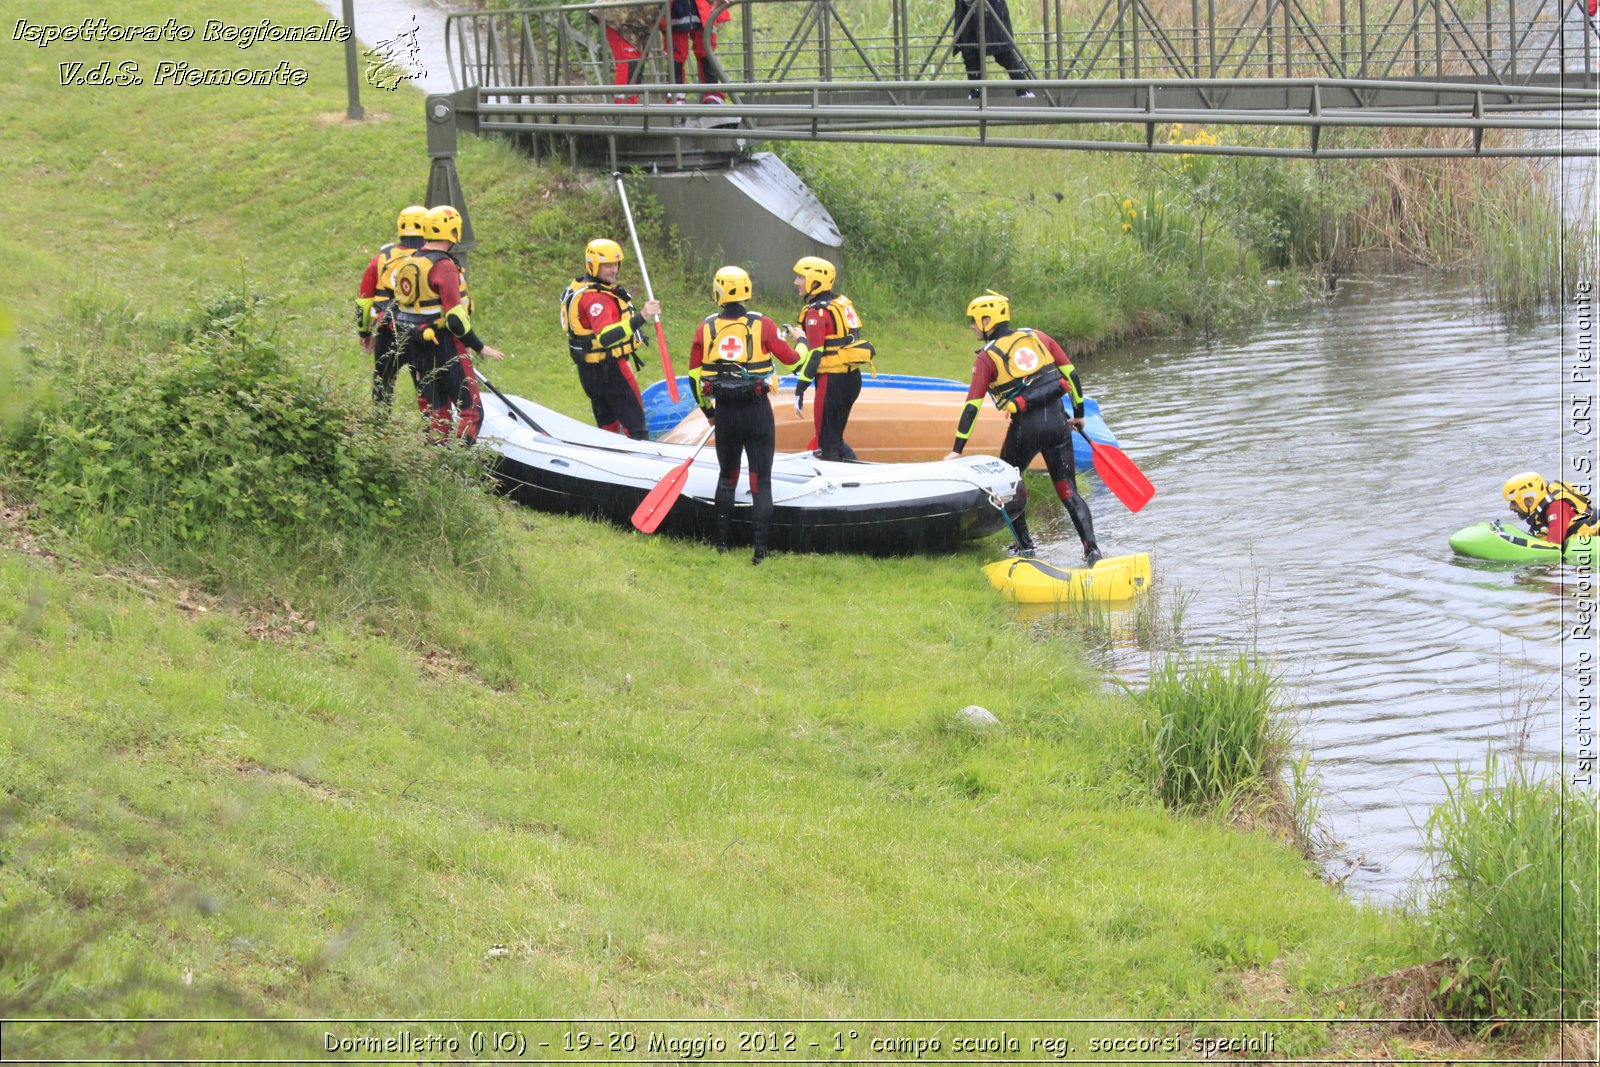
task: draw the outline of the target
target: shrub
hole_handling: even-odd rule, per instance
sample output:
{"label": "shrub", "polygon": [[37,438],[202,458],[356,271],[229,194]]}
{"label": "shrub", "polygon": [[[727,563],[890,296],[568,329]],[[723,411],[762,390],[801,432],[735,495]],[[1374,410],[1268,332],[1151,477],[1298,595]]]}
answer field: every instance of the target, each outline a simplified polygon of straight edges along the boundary
{"label": "shrub", "polygon": [[1531,769],[1518,759],[1501,773],[1501,763],[1492,754],[1483,772],[1473,774],[1459,769],[1446,781],[1447,795],[1426,822],[1427,848],[1435,864],[1425,921],[1432,927],[1441,952],[1455,967],[1441,991],[1447,1010],[1475,1018],[1539,1017],[1594,1018],[1596,1004],[1598,896],[1597,873],[1597,813],[1593,794],[1564,791],[1559,782],[1536,779]]}
{"label": "shrub", "polygon": [[483,537],[485,465],[459,448],[427,447],[415,430],[392,418],[373,418],[357,392],[292,364],[245,298],[229,297],[208,304],[183,325],[153,324],[130,335],[150,347],[127,346],[129,333],[116,348],[95,349],[86,330],[72,357],[36,358],[30,374],[52,381],[54,396],[13,426],[1,457],[10,482],[54,525],[101,548],[214,552],[247,542],[306,552],[336,541],[413,554],[426,542],[441,538],[472,554]]}
{"label": "shrub", "polygon": [[[967,300],[1007,275],[1016,247],[1014,222],[998,200],[973,198],[958,191],[936,166],[938,156],[919,146],[851,146],[851,166],[839,167],[836,153],[821,145],[787,145],[782,154],[828,208],[853,248],[870,249],[870,254],[850,263],[855,291],[881,289],[885,303],[909,293],[925,304],[964,307]],[[862,196],[861,189],[870,187],[874,195]]]}
{"label": "shrub", "polygon": [[1165,804],[1177,808],[1227,806],[1249,794],[1273,792],[1290,731],[1279,713],[1279,681],[1252,653],[1239,652],[1230,659],[1211,660],[1174,655],[1163,658],[1152,672],[1143,698],[1155,716],[1143,730],[1152,785]]}

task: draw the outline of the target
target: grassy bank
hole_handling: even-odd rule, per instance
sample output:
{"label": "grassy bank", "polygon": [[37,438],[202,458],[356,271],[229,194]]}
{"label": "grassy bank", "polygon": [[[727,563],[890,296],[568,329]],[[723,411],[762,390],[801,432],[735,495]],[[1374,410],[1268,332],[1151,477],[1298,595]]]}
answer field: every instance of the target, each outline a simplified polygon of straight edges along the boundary
{"label": "grassy bank", "polygon": [[[330,558],[305,528],[241,550],[230,540],[170,541],[52,524],[39,470],[15,449],[4,457],[8,504],[0,574],[0,1015],[52,1017],[795,1017],[1154,1018],[1161,1036],[1226,1036],[1234,1019],[1269,1018],[1281,1054],[1367,1047],[1374,1034],[1337,1019],[1383,1012],[1344,990],[1428,957],[1419,926],[1338,898],[1295,850],[1204,816],[1168,812],[1138,767],[1143,708],[1105,689],[1074,643],[1024,633],[975,572],[994,545],[934,559],[779,556],[758,570],[691,545],[488,502],[460,520],[483,547],[459,557],[407,550]],[[8,233],[21,335],[39,405],[72,401],[68,375],[190,349],[184,325],[219,293],[262,293],[261,321],[291,372],[346,410],[363,412],[370,363],[353,345],[350,299],[362,266],[427,173],[413,97],[365,125],[342,122],[342,61],[337,48],[258,44],[247,62],[307,65],[306,89],[90,91],[53,85],[57,61],[118,55],[104,45],[12,52],[0,79],[31,147],[0,161],[29,240]],[[585,238],[621,222],[609,198],[494,143],[467,141],[460,162],[481,242],[471,264],[481,333],[517,358],[492,371],[503,386],[576,414],[584,411],[553,306]],[[315,1036],[287,1028],[76,1026],[8,1025],[6,1056],[303,1056]],[[655,245],[651,273],[667,306],[704,307],[703,285]],[[190,0],[130,5],[122,19],[199,23],[221,11]],[[1003,729],[979,735],[955,726],[955,710],[974,702],[996,713]],[[195,44],[183,59],[235,66],[239,50]],[[1131,1025],[1063,1025],[1078,1046]],[[306,3],[275,17],[317,21],[322,10]],[[971,358],[956,315],[951,348]]]}

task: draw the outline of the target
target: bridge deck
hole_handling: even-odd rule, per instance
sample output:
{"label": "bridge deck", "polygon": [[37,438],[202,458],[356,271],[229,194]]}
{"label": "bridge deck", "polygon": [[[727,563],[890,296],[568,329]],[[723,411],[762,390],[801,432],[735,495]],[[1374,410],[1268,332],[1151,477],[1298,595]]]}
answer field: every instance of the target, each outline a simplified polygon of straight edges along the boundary
{"label": "bridge deck", "polygon": [[[1075,19],[1065,0],[1013,1],[1014,40],[1027,81],[968,81],[952,42],[968,32],[986,49],[1001,24],[973,13],[959,23],[947,4],[907,0],[717,0],[715,11],[727,11],[709,67],[716,82],[675,85],[661,28],[670,0],[549,4],[515,11],[450,16],[446,26],[458,118],[471,129],[573,138],[617,164],[659,160],[665,154],[732,154],[752,142],[775,140],[874,141],[1328,157],[1386,155],[1593,155],[1596,142],[1567,131],[1594,130],[1600,101],[1595,26],[1580,0],[1490,0],[1470,19],[1453,0],[1326,0],[1319,11],[1310,0],[1175,0],[1108,0]],[[1169,127],[1177,123],[1304,131],[1211,146],[1176,146]],[[1449,144],[1399,148],[1360,129],[1422,127],[1461,130]],[[631,32],[640,60],[620,69],[601,31],[602,23]],[[721,93],[724,104],[672,104],[674,92]],[[980,15],[991,0],[971,0]]]}

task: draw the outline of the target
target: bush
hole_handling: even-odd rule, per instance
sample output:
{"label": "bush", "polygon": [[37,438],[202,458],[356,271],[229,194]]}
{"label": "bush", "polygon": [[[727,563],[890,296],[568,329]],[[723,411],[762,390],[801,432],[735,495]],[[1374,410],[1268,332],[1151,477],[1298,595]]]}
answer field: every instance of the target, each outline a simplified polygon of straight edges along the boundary
{"label": "bush", "polygon": [[[937,167],[937,155],[920,146],[852,146],[850,166],[839,166],[837,153],[825,145],[785,145],[782,155],[828,208],[852,247],[871,251],[850,262],[854,291],[879,289],[886,303],[913,295],[924,306],[950,305],[957,308],[1010,272],[1016,244],[1012,219],[996,200],[984,200],[961,194]],[[862,196],[862,188],[872,188],[873,196]]]}
{"label": "bush", "polygon": [[412,554],[425,542],[441,538],[472,554],[486,533],[485,466],[458,448],[426,447],[417,431],[392,418],[373,418],[357,392],[292,365],[245,298],[231,297],[213,302],[181,325],[152,323],[120,334],[117,347],[97,350],[90,339],[70,346],[79,355],[35,361],[30,373],[51,382],[53,396],[11,428],[2,459],[10,481],[53,526],[110,550],[213,552],[246,542],[305,552],[337,541]]}
{"label": "bush", "polygon": [[1564,792],[1559,782],[1537,780],[1527,766],[1517,760],[1501,775],[1499,761],[1492,756],[1483,772],[1474,775],[1460,769],[1446,782],[1447,796],[1427,820],[1427,847],[1435,865],[1425,920],[1433,928],[1441,954],[1454,964],[1454,972],[1441,991],[1447,1009],[1470,1018],[1521,1018],[1562,1016],[1573,1019],[1593,1019],[1596,1010],[1597,938],[1597,897],[1597,813],[1593,794]]}
{"label": "bush", "polygon": [[1250,653],[1239,652],[1231,659],[1205,660],[1174,655],[1164,658],[1153,671],[1143,697],[1155,717],[1144,725],[1146,753],[1152,785],[1165,804],[1175,808],[1228,806],[1247,795],[1273,792],[1290,731],[1279,713],[1279,684],[1274,674]]}

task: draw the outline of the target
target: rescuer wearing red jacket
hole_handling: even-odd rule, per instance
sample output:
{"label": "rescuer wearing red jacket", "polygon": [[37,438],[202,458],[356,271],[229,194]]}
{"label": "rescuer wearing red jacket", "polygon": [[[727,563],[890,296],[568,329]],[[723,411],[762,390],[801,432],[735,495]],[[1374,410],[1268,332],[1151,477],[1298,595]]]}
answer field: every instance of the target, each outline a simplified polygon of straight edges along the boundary
{"label": "rescuer wearing red jacket", "polygon": [[623,257],[621,246],[609,239],[594,239],[585,248],[585,274],[574,279],[562,296],[561,320],[568,337],[569,353],[577,368],[582,387],[589,398],[596,426],[639,440],[648,439],[641,395],[633,369],[643,365],[637,352],[646,342],[641,332],[645,324],[660,313],[659,301],[649,300],[635,308],[627,290],[616,283]]}
{"label": "rescuer wearing red jacket", "polygon": [[1525,472],[1508,480],[1503,487],[1503,496],[1513,513],[1525,521],[1531,533],[1564,549],[1569,538],[1594,534],[1596,527],[1594,509],[1589,500],[1573,486],[1559,481],[1546,482],[1537,472]]}
{"label": "rescuer wearing red jacket", "polygon": [[796,411],[802,411],[805,391],[815,382],[816,396],[813,406],[815,434],[811,444],[825,460],[854,460],[857,456],[843,438],[850,413],[862,387],[861,367],[873,367],[874,346],[863,340],[860,317],[849,298],[835,291],[837,271],[832,263],[817,256],[806,256],[794,263],[795,289],[806,302],[800,313],[802,324],[789,338],[804,340],[800,350],[803,362],[797,374]]}
{"label": "rescuer wearing red jacket", "polygon": [[498,350],[483,343],[472,329],[470,307],[460,266],[449,251],[461,237],[461,215],[448,204],[429,209],[424,220],[425,243],[395,267],[391,274],[396,305],[395,316],[397,343],[403,343],[403,359],[411,366],[430,417],[433,440],[444,442],[452,431],[452,405],[455,409],[454,434],[469,445],[475,442],[483,416],[478,387],[469,351],[496,360],[504,358]]}
{"label": "rescuer wearing red jacket", "polygon": [[[674,84],[683,84],[685,67],[691,43],[697,60],[701,82],[709,84],[719,81],[710,63],[710,54],[715,48],[715,32],[708,32],[710,27],[729,20],[731,16],[728,10],[722,10],[712,23],[713,0],[671,0],[670,16],[673,56]],[[724,94],[712,90],[703,96],[702,102],[708,104],[721,104],[725,102]],[[680,94],[676,99],[680,101],[684,98]]]}
{"label": "rescuer wearing red jacket", "polygon": [[[967,311],[973,330],[985,343],[976,356],[968,397],[959,422],[953,448],[945,459],[959,457],[973,428],[985,394],[1011,418],[999,457],[1024,473],[1036,455],[1043,454],[1054,487],[1081,540],[1087,564],[1092,567],[1100,558],[1088,505],[1077,492],[1071,429],[1083,429],[1084,403],[1077,373],[1059,343],[1041,331],[1012,327],[1009,299],[991,290],[970,302]],[[1024,513],[1012,522],[1018,539],[1012,550],[1019,555],[1032,555],[1035,549],[1026,521],[1026,483],[1022,480],[1019,497]],[[1069,421],[1060,402],[1064,394],[1072,396],[1073,414]]]}
{"label": "rescuer wearing red jacket", "polygon": [[753,508],[753,564],[759,565],[767,555],[773,502],[770,482],[775,449],[775,424],[769,396],[774,357],[789,368],[799,362],[801,355],[783,340],[772,320],[745,307],[753,291],[749,274],[737,266],[724,266],[714,276],[713,295],[721,310],[702,321],[691,345],[689,377],[695,399],[715,427],[719,475],[715,496],[717,550],[728,551],[741,454],[747,459]]}

